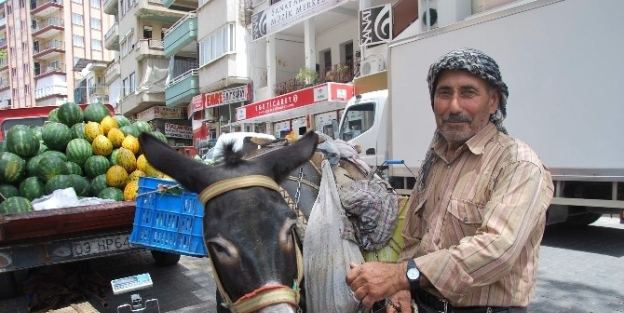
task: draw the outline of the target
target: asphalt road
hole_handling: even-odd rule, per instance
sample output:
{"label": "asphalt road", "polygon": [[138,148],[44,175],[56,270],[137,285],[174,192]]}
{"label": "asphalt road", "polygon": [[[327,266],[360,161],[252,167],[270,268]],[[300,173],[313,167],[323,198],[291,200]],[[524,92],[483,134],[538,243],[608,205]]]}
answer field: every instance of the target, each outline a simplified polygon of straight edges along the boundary
{"label": "asphalt road", "polygon": [[[574,313],[603,312],[624,312],[624,224],[619,224],[619,218],[605,216],[589,227],[572,229],[553,226],[547,228],[542,245],[536,298],[529,308],[529,312],[544,313],[569,312]],[[107,281],[117,278],[148,272],[151,276],[154,283],[154,287],[137,292],[145,299],[158,299],[161,311],[169,313],[215,312],[215,285],[210,273],[211,269],[208,259],[183,257],[177,265],[170,267],[156,267],[149,252],[145,251],[118,256],[113,256],[90,261],[89,267]],[[101,312],[117,312],[118,306],[130,302],[130,294],[114,295],[108,290],[104,299],[108,304],[108,308],[104,308],[100,302],[92,299],[91,304]],[[14,298],[0,301],[0,313],[28,313],[25,296],[19,296]],[[155,302],[150,302],[143,313],[157,312]],[[127,308],[122,308],[121,312],[132,312]]]}

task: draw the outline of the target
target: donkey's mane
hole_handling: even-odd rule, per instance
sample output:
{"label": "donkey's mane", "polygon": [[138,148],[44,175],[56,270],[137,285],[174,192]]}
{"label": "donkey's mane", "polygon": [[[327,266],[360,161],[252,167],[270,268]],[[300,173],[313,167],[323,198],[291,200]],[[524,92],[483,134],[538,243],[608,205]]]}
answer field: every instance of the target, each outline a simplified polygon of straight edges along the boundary
{"label": "donkey's mane", "polygon": [[228,165],[235,166],[233,165],[238,165],[243,159],[244,155],[244,151],[242,150],[238,151],[234,151],[234,144],[233,142],[225,145],[223,151],[223,162]]}

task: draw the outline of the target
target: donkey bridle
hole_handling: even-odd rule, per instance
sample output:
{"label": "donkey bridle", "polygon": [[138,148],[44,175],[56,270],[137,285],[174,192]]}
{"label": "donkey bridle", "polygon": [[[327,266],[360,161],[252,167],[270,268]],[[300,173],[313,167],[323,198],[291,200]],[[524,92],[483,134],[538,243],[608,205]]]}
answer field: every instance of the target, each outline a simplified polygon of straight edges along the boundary
{"label": "donkey bridle", "polygon": [[[217,272],[213,265],[213,276],[216,282],[217,288],[225,302],[225,306],[233,312],[241,313],[254,312],[271,305],[282,303],[287,303],[298,308],[300,297],[300,285],[303,278],[303,260],[302,253],[296,239],[296,235],[294,230],[292,234],[295,246],[297,267],[297,276],[294,280],[292,287],[282,285],[270,286],[264,286],[245,295],[235,302],[231,300],[225,291],[222,285]],[[267,176],[261,175],[249,175],[247,176],[237,177],[224,180],[214,183],[205,188],[199,195],[199,200],[203,203],[205,208],[210,200],[224,193],[237,189],[251,187],[262,187],[274,190],[279,193],[280,189],[278,185],[274,180]],[[209,260],[212,262],[212,255]]]}

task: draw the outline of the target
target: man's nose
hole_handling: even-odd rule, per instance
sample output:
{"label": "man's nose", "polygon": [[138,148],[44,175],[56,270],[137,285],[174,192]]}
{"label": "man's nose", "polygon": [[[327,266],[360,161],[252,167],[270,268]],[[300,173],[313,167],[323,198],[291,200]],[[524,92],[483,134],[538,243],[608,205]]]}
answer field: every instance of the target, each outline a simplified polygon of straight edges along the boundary
{"label": "man's nose", "polygon": [[458,93],[454,93],[451,99],[449,109],[450,110],[452,114],[453,113],[461,112],[461,110],[460,97]]}

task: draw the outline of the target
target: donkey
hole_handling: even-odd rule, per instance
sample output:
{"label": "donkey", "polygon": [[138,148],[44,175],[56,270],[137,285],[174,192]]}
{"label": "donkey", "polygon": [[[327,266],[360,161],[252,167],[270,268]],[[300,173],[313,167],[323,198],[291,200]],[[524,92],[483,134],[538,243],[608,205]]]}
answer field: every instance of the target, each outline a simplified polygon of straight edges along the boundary
{"label": "donkey", "polygon": [[198,194],[204,206],[204,239],[209,257],[213,265],[215,282],[229,310],[236,312],[285,313],[299,312],[306,305],[300,305],[303,274],[303,264],[299,239],[294,230],[297,219],[296,213],[290,208],[280,192],[278,184],[284,182],[290,172],[298,168],[312,157],[317,147],[318,135],[310,131],[294,143],[275,151],[266,153],[250,159],[243,159],[243,152],[232,152],[232,145],[225,146],[223,162],[219,165],[211,167],[180,154],[158,139],[146,133],[139,134],[140,145],[150,165],[170,176],[187,189]]}

